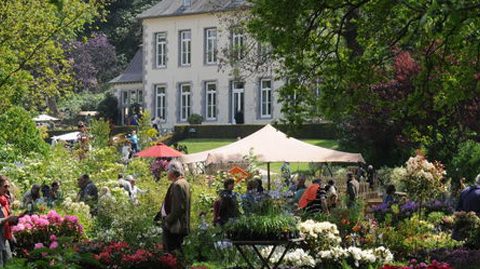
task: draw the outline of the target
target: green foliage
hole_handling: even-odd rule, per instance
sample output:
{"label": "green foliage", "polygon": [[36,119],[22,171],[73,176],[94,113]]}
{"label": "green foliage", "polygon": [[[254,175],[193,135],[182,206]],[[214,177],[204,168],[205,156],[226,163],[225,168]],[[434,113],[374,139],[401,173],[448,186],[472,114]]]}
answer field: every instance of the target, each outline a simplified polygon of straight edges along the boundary
{"label": "green foliage", "polygon": [[36,128],[35,124],[28,113],[22,107],[12,107],[4,113],[0,115],[0,139],[1,155],[7,158],[1,160],[3,161],[10,161],[21,160],[23,156],[27,156],[33,153],[47,154],[48,150],[48,144],[45,143],[41,137],[39,130]]}
{"label": "green foliage", "polygon": [[[87,111],[91,111],[96,110],[102,100],[103,96],[104,98],[104,93],[94,93],[85,92],[81,93],[71,93],[63,96],[59,101],[58,107],[60,111],[64,112],[65,119],[73,121],[77,118],[78,113],[83,110]],[[72,124],[76,124],[76,122],[72,122]]]}
{"label": "green foliage", "polygon": [[90,126],[90,133],[93,137],[92,145],[94,148],[98,148],[105,147],[108,145],[110,137],[110,126],[109,122],[102,119],[98,120],[95,119],[91,121]]}
{"label": "green foliage", "polygon": [[410,219],[406,219],[401,222],[395,227],[388,226],[380,228],[376,233],[381,237],[380,242],[390,249],[394,254],[395,257],[405,257],[414,256],[419,253],[439,248],[453,249],[462,243],[452,240],[450,233],[444,232],[439,232],[435,230],[435,226],[427,221],[421,220],[415,215]]}
{"label": "green foliage", "polygon": [[465,240],[465,246],[474,249],[478,249],[480,246],[480,218],[473,212],[457,212],[455,215],[453,228],[454,232],[458,239]]}
{"label": "green foliage", "polygon": [[451,176],[458,180],[463,177],[466,179],[464,183],[470,184],[474,183],[475,178],[478,173],[478,167],[480,167],[480,143],[472,140],[469,140],[462,143],[458,146],[458,152],[454,157],[449,168],[449,176]]}
{"label": "green foliage", "polygon": [[225,230],[231,240],[275,240],[292,238],[297,236],[297,221],[293,216],[282,214],[278,214],[274,215],[244,215],[233,221],[228,222],[225,226]]}
{"label": "green foliage", "polygon": [[104,98],[98,105],[96,110],[99,112],[100,116],[114,123],[119,123],[119,117],[120,113],[118,109],[118,100],[116,96],[109,92],[107,92],[104,97]]}
{"label": "green foliage", "polygon": [[151,118],[150,112],[146,111],[143,111],[141,116],[138,122],[138,130],[139,128],[138,134],[140,146],[142,149],[151,145],[151,143],[156,137],[158,133],[157,130],[152,127]]}
{"label": "green foliage", "polygon": [[202,123],[204,119],[202,118],[204,117],[199,114],[194,113],[190,115],[187,120],[189,124],[200,124]]}
{"label": "green foliage", "polygon": [[429,156],[445,163],[450,160],[459,142],[472,137],[472,131],[478,133],[480,129],[477,119],[480,112],[478,81],[478,66],[472,64],[472,59],[479,59],[477,43],[464,40],[478,40],[479,36],[477,30],[480,20],[473,15],[478,13],[480,6],[475,2],[457,0],[444,2],[434,1],[336,1],[326,3],[314,0],[291,1],[287,0],[252,0],[252,16],[247,25],[251,35],[260,42],[270,43],[272,50],[272,57],[279,61],[278,77],[288,78],[287,84],[279,90],[280,99],[284,100],[282,110],[287,121],[293,125],[298,125],[315,117],[320,117],[335,121],[344,132],[342,144],[355,151],[360,151],[370,160],[378,164],[398,164],[411,153],[412,149],[423,147],[427,149]]}
{"label": "green foliage", "polygon": [[83,29],[85,25],[97,18],[101,17],[104,7],[104,1],[87,0],[89,1],[77,0],[70,1],[65,5],[58,5],[54,1],[34,0],[30,1],[2,1],[0,5],[0,14],[2,18],[0,30],[0,93],[2,97],[0,101],[0,112],[3,112],[12,105],[21,105],[32,110],[38,105],[43,106],[47,97],[55,97],[72,89],[68,85],[71,79],[70,62],[65,57],[62,42],[75,38],[77,33]]}

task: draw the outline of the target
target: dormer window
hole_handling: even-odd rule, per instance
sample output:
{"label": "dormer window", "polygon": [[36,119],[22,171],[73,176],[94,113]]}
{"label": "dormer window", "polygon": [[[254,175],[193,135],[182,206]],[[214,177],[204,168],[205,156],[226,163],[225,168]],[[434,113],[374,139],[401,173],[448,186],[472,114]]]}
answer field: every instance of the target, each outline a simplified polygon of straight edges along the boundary
{"label": "dormer window", "polygon": [[182,2],[182,6],[185,7],[190,7],[191,5],[192,0],[181,0]]}

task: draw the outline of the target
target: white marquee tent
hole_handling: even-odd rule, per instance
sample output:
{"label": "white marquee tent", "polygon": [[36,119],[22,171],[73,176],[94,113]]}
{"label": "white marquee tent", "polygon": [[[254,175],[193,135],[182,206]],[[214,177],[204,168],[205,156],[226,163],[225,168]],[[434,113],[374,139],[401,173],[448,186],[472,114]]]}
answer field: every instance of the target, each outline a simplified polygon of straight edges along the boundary
{"label": "white marquee tent", "polygon": [[75,132],[67,133],[62,135],[56,136],[51,137],[52,141],[52,144],[54,144],[59,141],[77,141],[78,139],[78,135],[81,133],[77,131]]}
{"label": "white marquee tent", "polygon": [[332,163],[352,163],[365,162],[361,154],[344,152],[325,148],[309,144],[288,136],[287,135],[268,124],[258,131],[234,143],[211,150],[200,152],[182,156],[183,163],[207,162],[206,164],[214,163],[242,161],[243,156],[247,156],[251,150],[257,157],[258,161],[269,163],[272,162],[303,162]]}
{"label": "white marquee tent", "polygon": [[33,121],[38,122],[54,121],[58,121],[60,119],[44,114],[40,114],[42,115],[39,115],[33,118]]}

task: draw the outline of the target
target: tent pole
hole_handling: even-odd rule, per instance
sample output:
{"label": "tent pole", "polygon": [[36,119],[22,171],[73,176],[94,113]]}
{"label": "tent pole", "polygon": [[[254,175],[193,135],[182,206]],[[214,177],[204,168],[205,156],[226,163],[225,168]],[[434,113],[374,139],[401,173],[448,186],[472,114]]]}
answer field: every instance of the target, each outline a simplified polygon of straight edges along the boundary
{"label": "tent pole", "polygon": [[270,162],[267,162],[267,183],[268,189],[270,192],[271,185],[270,170]]}
{"label": "tent pole", "polygon": [[326,165],[331,177],[333,177],[333,175],[330,165],[330,163],[326,163]]}

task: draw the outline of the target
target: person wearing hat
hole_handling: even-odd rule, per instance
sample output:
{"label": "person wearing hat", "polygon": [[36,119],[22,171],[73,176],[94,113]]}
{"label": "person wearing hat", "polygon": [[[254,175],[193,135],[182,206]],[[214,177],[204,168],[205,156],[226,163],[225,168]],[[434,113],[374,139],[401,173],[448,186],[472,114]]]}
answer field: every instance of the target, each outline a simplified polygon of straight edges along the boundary
{"label": "person wearing hat", "polygon": [[167,167],[167,175],[171,183],[166,193],[162,207],[159,213],[155,216],[155,221],[163,220],[163,242],[165,251],[170,253],[181,248],[183,240],[190,232],[190,209],[191,205],[190,186],[184,177],[184,172],[182,164],[176,160],[172,160]]}
{"label": "person wearing hat", "polygon": [[456,211],[463,211],[468,212],[472,211],[476,213],[478,215],[480,215],[480,174],[478,174],[475,180],[475,184],[466,188],[461,192],[459,201],[456,208]]}

